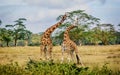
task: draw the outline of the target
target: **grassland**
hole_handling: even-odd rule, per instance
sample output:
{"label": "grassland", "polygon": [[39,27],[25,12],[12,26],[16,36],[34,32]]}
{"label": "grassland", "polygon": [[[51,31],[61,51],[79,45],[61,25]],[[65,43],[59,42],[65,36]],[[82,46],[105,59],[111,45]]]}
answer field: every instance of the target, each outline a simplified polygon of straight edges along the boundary
{"label": "grassland", "polygon": [[[108,64],[106,65],[112,70],[116,71],[120,71],[120,45],[110,45],[106,46],[80,46],[78,47],[79,51],[79,55],[81,56],[82,61],[86,67],[90,67],[92,70],[92,68],[97,66],[101,68],[104,64]],[[0,48],[0,63],[1,65],[5,65],[11,63],[17,62],[20,66],[24,67],[29,60],[32,59],[36,61],[40,61],[40,47],[4,47]],[[59,63],[61,59],[61,50],[60,46],[55,46],[53,49],[52,55],[53,55],[54,62]]]}

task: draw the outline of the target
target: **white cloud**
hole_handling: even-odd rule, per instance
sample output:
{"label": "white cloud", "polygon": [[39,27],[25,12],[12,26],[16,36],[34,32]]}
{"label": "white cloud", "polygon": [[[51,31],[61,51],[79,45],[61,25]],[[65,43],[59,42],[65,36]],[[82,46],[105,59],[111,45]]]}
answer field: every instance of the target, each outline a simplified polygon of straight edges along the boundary
{"label": "white cloud", "polygon": [[[3,3],[5,7],[4,10],[6,10],[5,12],[8,12],[12,14],[4,14],[3,12],[3,15],[6,15],[6,18],[11,18],[6,20],[13,21],[21,17],[27,18],[28,19],[27,24],[28,29],[32,30],[34,32],[38,32],[43,31],[52,25],[56,23],[56,18],[60,15],[65,13],[66,12],[74,10],[82,9],[86,10],[90,8],[88,6],[84,4],[83,6],[79,4],[81,0],[78,2],[77,0],[70,1],[68,0],[14,0],[16,1],[12,0],[9,0],[8,2],[5,0],[3,2]],[[8,9],[11,9],[12,8],[14,10],[10,11],[12,10],[8,11]],[[39,26],[40,28],[38,31]],[[5,6],[9,5],[8,6],[8,7]],[[83,1],[85,0],[82,0]]]}
{"label": "white cloud", "polygon": [[[0,3],[0,10],[1,8],[0,15],[0,19],[5,19],[2,21],[9,23],[10,21],[12,22],[17,19],[21,17],[27,18],[28,19],[27,24],[28,29],[29,29],[34,32],[38,32],[43,31],[49,27],[57,22],[56,19],[59,15],[64,14],[66,12],[76,10],[85,10],[85,12],[92,14],[94,16],[100,16],[100,18],[105,15],[107,15],[103,13],[105,12],[109,14],[110,13],[106,10],[103,11],[102,9],[98,9],[98,5],[96,4],[99,4],[99,1],[103,1],[103,2],[106,0],[70,0],[72,1],[68,0],[2,0]],[[104,8],[105,6],[105,5],[101,7],[99,5],[99,8]],[[120,0],[114,0],[117,2]],[[106,3],[106,4],[110,2],[110,1]],[[109,20],[105,20],[103,21],[107,21]],[[113,10],[112,8],[111,12]],[[101,12],[102,11],[104,12]]]}

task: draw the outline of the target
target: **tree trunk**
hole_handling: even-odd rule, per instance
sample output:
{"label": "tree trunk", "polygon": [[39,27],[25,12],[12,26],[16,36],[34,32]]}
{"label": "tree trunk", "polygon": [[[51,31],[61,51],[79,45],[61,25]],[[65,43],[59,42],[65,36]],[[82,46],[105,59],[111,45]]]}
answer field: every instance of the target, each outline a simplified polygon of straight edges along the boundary
{"label": "tree trunk", "polygon": [[17,39],[15,39],[15,48],[17,45]]}
{"label": "tree trunk", "polygon": [[17,39],[18,37],[16,33],[15,38],[15,48],[17,45]]}
{"label": "tree trunk", "polygon": [[2,42],[1,40],[0,43],[0,47],[3,47]]}
{"label": "tree trunk", "polygon": [[9,47],[9,42],[6,42],[7,47]]}

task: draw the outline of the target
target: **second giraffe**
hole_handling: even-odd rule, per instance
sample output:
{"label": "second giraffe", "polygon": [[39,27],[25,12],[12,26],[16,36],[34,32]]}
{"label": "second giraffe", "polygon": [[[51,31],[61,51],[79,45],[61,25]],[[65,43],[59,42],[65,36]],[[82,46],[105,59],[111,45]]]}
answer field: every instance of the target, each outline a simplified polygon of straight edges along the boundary
{"label": "second giraffe", "polygon": [[70,60],[69,56],[71,56],[72,60],[74,60],[73,56],[74,58],[73,53],[74,52],[75,52],[77,61],[77,64],[79,64],[83,65],[81,61],[80,62],[80,58],[78,54],[79,53],[78,50],[77,45],[70,39],[69,35],[69,31],[74,28],[78,26],[76,26],[72,25],[68,27],[64,33],[64,37],[62,45],[62,63],[64,59],[64,52],[67,52],[68,54],[68,56],[69,62]]}

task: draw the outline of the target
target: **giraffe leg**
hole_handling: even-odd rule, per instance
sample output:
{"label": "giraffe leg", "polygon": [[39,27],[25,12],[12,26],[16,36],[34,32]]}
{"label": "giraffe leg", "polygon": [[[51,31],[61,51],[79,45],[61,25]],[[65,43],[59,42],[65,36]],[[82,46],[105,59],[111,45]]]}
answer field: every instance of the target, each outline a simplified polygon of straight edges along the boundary
{"label": "giraffe leg", "polygon": [[70,52],[70,56],[71,56],[73,63],[74,61],[74,56],[73,52],[75,51],[71,50]]}
{"label": "giraffe leg", "polygon": [[81,64],[83,67],[83,64],[79,55],[78,49],[75,49],[76,58],[77,60],[77,64]]}
{"label": "giraffe leg", "polygon": [[67,55],[69,56],[67,56],[68,58],[67,57],[69,64],[71,60],[70,56],[71,58],[69,51]]}
{"label": "giraffe leg", "polygon": [[42,59],[43,51],[43,45],[41,45],[40,48],[40,56]]}
{"label": "giraffe leg", "polygon": [[62,64],[64,60],[64,55],[65,49],[64,45],[62,44],[61,49],[62,53],[61,62]]}
{"label": "giraffe leg", "polygon": [[43,49],[44,55],[45,60],[47,60],[47,46],[44,46],[44,51]]}
{"label": "giraffe leg", "polygon": [[53,48],[50,48],[49,55],[49,60],[52,60],[52,50],[51,49]]}
{"label": "giraffe leg", "polygon": [[77,64],[80,64],[80,60],[78,54],[76,54]]}
{"label": "giraffe leg", "polygon": [[77,62],[77,64],[82,64],[80,65],[84,66],[81,60],[81,59],[78,54],[76,54]]}
{"label": "giraffe leg", "polygon": [[46,57],[46,52],[45,47],[46,46],[42,45],[40,47],[40,53],[41,59]]}
{"label": "giraffe leg", "polygon": [[62,52],[61,64],[62,62],[63,64],[64,58],[64,52]]}
{"label": "giraffe leg", "polygon": [[50,44],[47,48],[47,55],[48,57],[47,56],[48,60],[52,60],[52,44]]}
{"label": "giraffe leg", "polygon": [[70,51],[67,51],[67,57],[69,64],[71,60],[71,58]]}
{"label": "giraffe leg", "polygon": [[71,58],[70,47],[68,46],[64,47],[66,48],[67,56],[68,61],[70,64]]}
{"label": "giraffe leg", "polygon": [[51,43],[50,48],[50,60],[53,60],[52,55],[52,49],[53,47]]}
{"label": "giraffe leg", "polygon": [[82,62],[81,57],[79,57],[80,59],[80,63],[83,67],[84,65]]}

